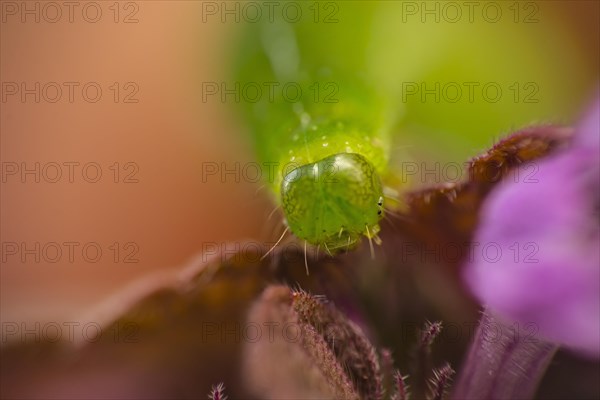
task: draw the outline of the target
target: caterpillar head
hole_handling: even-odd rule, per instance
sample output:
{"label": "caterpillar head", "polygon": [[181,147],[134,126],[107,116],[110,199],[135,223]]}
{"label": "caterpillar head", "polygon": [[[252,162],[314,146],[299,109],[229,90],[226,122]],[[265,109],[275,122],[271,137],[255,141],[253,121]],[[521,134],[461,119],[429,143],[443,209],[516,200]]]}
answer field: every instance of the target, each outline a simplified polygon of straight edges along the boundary
{"label": "caterpillar head", "polygon": [[282,204],[288,226],[296,236],[314,245],[321,245],[332,252],[354,247],[363,235],[373,237],[379,232],[379,222],[383,215],[383,188],[379,177],[372,164],[359,154],[351,153],[340,153],[300,167],[293,170],[284,177],[281,188]]}

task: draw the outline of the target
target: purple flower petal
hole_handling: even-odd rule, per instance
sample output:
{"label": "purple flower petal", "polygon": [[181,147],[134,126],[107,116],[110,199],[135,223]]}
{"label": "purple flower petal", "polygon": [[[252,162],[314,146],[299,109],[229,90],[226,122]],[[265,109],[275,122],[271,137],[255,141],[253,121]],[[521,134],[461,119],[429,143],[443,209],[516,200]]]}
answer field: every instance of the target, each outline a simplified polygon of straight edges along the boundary
{"label": "purple flower petal", "polygon": [[474,252],[465,271],[465,279],[476,296],[493,310],[503,316],[522,323],[534,323],[542,336],[595,357],[600,357],[600,263],[598,210],[600,183],[599,107],[600,103],[596,102],[591,112],[584,118],[579,126],[571,148],[537,164],[539,168],[533,177],[505,183],[491,193],[482,210],[481,221],[475,240],[481,250]]}
{"label": "purple flower petal", "polygon": [[592,151],[600,149],[600,136],[599,132],[600,120],[600,98],[597,98],[581,121],[578,127],[578,135],[575,139],[575,145],[581,148],[588,148]]}

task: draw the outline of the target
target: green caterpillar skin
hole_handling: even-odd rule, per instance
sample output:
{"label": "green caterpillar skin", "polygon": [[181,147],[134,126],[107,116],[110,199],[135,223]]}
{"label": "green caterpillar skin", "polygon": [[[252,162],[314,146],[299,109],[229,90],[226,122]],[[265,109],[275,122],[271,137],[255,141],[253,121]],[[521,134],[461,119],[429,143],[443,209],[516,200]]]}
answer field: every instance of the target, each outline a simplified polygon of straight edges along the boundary
{"label": "green caterpillar skin", "polygon": [[362,234],[375,235],[379,230],[378,223],[382,216],[383,190],[379,176],[370,162],[358,153],[339,153],[295,169],[284,177],[281,192],[283,206],[286,216],[288,226],[299,237],[314,244],[323,244],[330,252],[355,244]]}
{"label": "green caterpillar skin", "polygon": [[[239,75],[242,88],[253,83],[278,82],[280,88],[289,83],[301,88],[301,97],[276,89],[274,97],[262,96],[259,102],[246,105],[246,115],[253,123],[253,131],[260,160],[277,164],[278,172],[269,184],[284,212],[287,225],[296,236],[314,245],[322,245],[330,251],[353,247],[363,235],[375,236],[379,231],[379,221],[383,216],[383,179],[387,175],[389,162],[390,128],[394,118],[390,99],[386,100],[372,78],[368,76],[364,61],[368,59],[366,52],[369,37],[368,24],[358,22],[372,16],[372,7],[366,7],[347,11],[344,17],[356,19],[357,29],[350,33],[343,24],[315,24],[310,18],[296,23],[286,23],[281,20],[260,25],[248,31],[241,51]],[[363,53],[349,59],[348,53],[355,50]]]}
{"label": "green caterpillar skin", "polygon": [[[262,88],[262,94],[255,100],[241,100],[242,110],[253,137],[258,158],[264,165],[277,165],[277,173],[267,182],[293,234],[312,245],[322,245],[333,252],[356,245],[362,236],[376,237],[383,214],[383,189],[395,179],[389,153],[393,137],[415,137],[417,132],[430,139],[428,144],[451,149],[459,143],[469,151],[489,145],[491,138],[511,129],[534,122],[571,118],[581,99],[585,80],[572,76],[566,81],[570,71],[581,71],[576,55],[557,29],[545,30],[541,24],[516,24],[508,17],[497,23],[422,23],[418,17],[403,21],[403,1],[370,2],[318,2],[322,14],[316,23],[314,11],[317,2],[293,2],[302,7],[302,17],[292,23],[276,11],[272,20],[266,17],[245,27],[235,62],[235,80],[243,89]],[[465,95],[457,102],[438,102],[435,97],[407,96],[407,82],[413,89],[420,82],[426,82],[430,90],[436,82],[476,82],[479,88],[489,81],[504,88],[504,95],[496,102],[473,100]],[[508,89],[514,82],[532,82],[547,95],[535,103],[516,102]],[[322,13],[334,10],[337,22],[325,23]],[[553,42],[552,52],[540,52],[540,47]],[[565,55],[560,63],[554,62],[555,52]]]}

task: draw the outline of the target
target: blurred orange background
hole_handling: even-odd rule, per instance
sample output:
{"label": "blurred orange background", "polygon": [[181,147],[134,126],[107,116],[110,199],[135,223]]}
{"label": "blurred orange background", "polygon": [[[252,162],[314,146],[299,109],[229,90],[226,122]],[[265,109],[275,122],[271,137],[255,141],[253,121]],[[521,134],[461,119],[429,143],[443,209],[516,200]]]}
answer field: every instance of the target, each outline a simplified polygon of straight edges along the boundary
{"label": "blurred orange background", "polygon": [[[256,193],[261,184],[229,179],[222,183],[215,176],[203,183],[202,164],[209,161],[230,165],[253,161],[250,143],[226,103],[201,101],[201,82],[225,80],[227,56],[236,26],[214,19],[201,23],[201,2],[144,1],[119,3],[119,15],[115,15],[114,2],[98,2],[103,14],[96,24],[84,20],[80,8],[76,8],[72,24],[65,14],[57,23],[20,21],[20,14],[12,15],[2,6],[0,80],[5,84],[26,82],[28,88],[50,82],[78,82],[72,104],[64,85],[61,99],[53,104],[42,97],[37,104],[33,95],[8,95],[4,84],[0,118],[2,163],[5,168],[25,162],[28,167],[77,162],[73,183],[68,181],[66,166],[58,183],[34,182],[34,175],[3,175],[1,194],[1,241],[4,245],[0,270],[1,322],[73,320],[97,302],[138,277],[157,270],[176,271],[205,244],[264,237],[265,218],[273,208],[264,192]],[[552,2],[589,52],[589,63],[598,67],[598,2]],[[7,254],[7,243],[26,244],[30,249],[35,244],[78,242],[71,263],[64,245],[60,262],[34,261],[34,255]],[[103,176],[97,183],[89,183],[81,177],[82,165],[92,162],[99,163]],[[88,82],[95,82],[102,88],[102,97],[96,104],[83,99],[82,88]],[[86,261],[81,253],[84,243],[97,243],[104,253],[97,263]],[[129,162],[138,167],[135,184],[122,182],[133,169],[124,166]],[[133,97],[138,103],[123,102],[132,88],[140,88]],[[123,261],[132,249],[138,249],[131,264]],[[118,183],[114,183],[114,163],[119,169]],[[139,21],[125,24],[127,16]],[[114,243],[118,243],[119,253],[115,258]],[[116,87],[120,89],[115,103]]]}
{"label": "blurred orange background", "polygon": [[[259,236],[269,202],[255,192],[260,185],[229,180],[221,184],[216,176],[202,183],[202,162],[225,162],[229,165],[251,161],[252,155],[226,105],[215,102],[202,103],[200,82],[224,80],[222,65],[231,28],[221,23],[200,23],[201,6],[200,2],[137,2],[136,23],[121,22],[134,10],[121,5],[119,23],[115,23],[112,2],[100,2],[103,17],[96,23],[87,23],[75,8],[73,23],[69,23],[65,14],[58,23],[33,23],[35,15],[27,16],[29,23],[21,23],[19,15],[7,15],[1,31],[1,82],[26,82],[29,89],[36,83],[56,82],[63,87],[62,98],[54,104],[44,100],[57,92],[49,90],[36,104],[34,95],[7,95],[1,106],[1,157],[5,170],[1,194],[1,240],[4,244],[1,277],[1,321],[61,321],[76,318],[89,306],[139,276],[154,270],[179,268],[208,242],[219,243]],[[44,244],[57,242],[64,251],[57,263],[47,262],[55,257],[54,249],[35,263],[35,255],[27,255],[25,260],[6,251],[10,243],[24,243],[31,249],[39,241],[41,254]],[[29,169],[40,162],[41,180],[36,184],[34,175],[9,175],[6,169],[23,161]],[[96,82],[102,88],[102,98],[96,103],[87,102],[81,88],[88,82]],[[91,161],[100,165],[103,177],[96,183],[88,183],[83,176],[83,166]],[[82,247],[89,242],[97,243],[102,251],[100,260],[94,263],[84,260]],[[56,172],[51,163],[75,162],[73,182],[69,182],[67,166],[63,166],[61,180],[51,184]],[[65,82],[78,82],[71,104]],[[70,262],[65,242],[74,242],[74,262]],[[139,91],[132,98],[138,103],[124,103],[125,97],[137,87]],[[123,183],[131,172],[138,183]],[[95,168],[87,169],[86,177],[94,180]],[[115,81],[119,84],[118,103],[115,98]],[[139,262],[123,263],[127,255]],[[114,163],[118,163],[119,176],[115,179]],[[120,249],[116,259],[114,246],[115,241]],[[90,258],[94,258],[94,247],[89,247]],[[95,97],[93,88],[88,90],[89,98]],[[133,82],[135,86],[125,87],[126,82]]]}

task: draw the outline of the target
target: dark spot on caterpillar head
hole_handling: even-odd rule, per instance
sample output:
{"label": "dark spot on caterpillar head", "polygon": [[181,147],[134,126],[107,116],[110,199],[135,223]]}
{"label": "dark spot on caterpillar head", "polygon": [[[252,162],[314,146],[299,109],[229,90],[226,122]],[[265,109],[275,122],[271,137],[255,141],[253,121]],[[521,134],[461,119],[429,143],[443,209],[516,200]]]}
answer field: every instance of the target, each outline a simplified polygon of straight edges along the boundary
{"label": "dark spot on caterpillar head", "polygon": [[380,210],[378,210],[377,214],[380,215],[382,214],[382,211]]}

